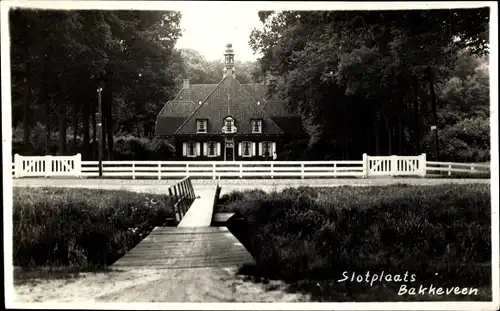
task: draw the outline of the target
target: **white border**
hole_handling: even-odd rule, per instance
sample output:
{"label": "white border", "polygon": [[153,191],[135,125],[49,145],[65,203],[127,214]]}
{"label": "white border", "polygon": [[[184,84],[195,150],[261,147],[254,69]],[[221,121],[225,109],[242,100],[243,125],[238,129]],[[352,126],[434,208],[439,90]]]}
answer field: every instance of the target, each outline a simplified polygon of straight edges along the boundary
{"label": "white border", "polygon": [[[300,310],[306,309],[313,310],[374,310],[378,309],[393,310],[496,310],[500,308],[499,259],[499,226],[498,117],[498,6],[496,1],[484,2],[341,2],[208,2],[193,1],[187,2],[131,1],[1,1],[1,61],[2,105],[3,181],[4,250],[5,300],[7,308],[56,308],[79,309],[85,308],[94,309],[153,309],[157,310],[168,309],[228,310],[249,309],[273,310],[277,309]],[[251,10],[281,10],[285,9],[302,10],[363,10],[469,8],[489,6],[491,10],[490,21],[490,69],[491,157],[492,233],[492,283],[493,302],[408,302],[364,303],[148,303],[98,303],[90,304],[66,303],[62,304],[26,303],[17,303],[13,302],[12,251],[12,193],[11,156],[12,130],[11,126],[10,49],[8,14],[9,8],[14,7],[48,9],[153,10],[203,10],[204,6],[222,6],[228,10],[235,6]]]}

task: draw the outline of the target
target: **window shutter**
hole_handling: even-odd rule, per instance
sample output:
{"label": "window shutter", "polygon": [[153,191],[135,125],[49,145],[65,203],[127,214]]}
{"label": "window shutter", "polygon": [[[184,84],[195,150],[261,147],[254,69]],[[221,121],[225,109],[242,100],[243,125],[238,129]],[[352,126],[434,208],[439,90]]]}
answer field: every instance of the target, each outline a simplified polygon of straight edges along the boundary
{"label": "window shutter", "polygon": [[196,148],[197,156],[200,156],[201,154],[201,145],[198,141],[198,143],[196,143]]}
{"label": "window shutter", "polygon": [[182,148],[183,156],[186,156],[187,154],[187,143],[185,142],[182,143]]}
{"label": "window shutter", "polygon": [[256,144],[254,141],[252,144],[252,156],[255,156],[256,154]]}
{"label": "window shutter", "polygon": [[259,142],[258,151],[258,155],[261,156],[263,155],[263,143],[261,142]]}
{"label": "window shutter", "polygon": [[219,142],[217,142],[217,156],[220,156],[221,154],[221,143]]}
{"label": "window shutter", "polygon": [[208,156],[208,144],[209,143],[205,142],[203,144],[203,154],[204,156]]}
{"label": "window shutter", "polygon": [[241,156],[242,154],[242,143],[240,143],[242,142],[238,143],[238,155]]}
{"label": "window shutter", "polygon": [[276,151],[276,143],[274,142],[272,142],[272,152],[273,156]]}

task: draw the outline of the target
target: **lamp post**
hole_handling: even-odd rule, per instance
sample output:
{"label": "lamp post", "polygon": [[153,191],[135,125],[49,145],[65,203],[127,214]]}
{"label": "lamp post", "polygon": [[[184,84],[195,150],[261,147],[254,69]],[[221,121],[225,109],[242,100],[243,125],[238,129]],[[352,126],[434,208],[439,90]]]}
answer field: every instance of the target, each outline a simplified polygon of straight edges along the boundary
{"label": "lamp post", "polygon": [[435,161],[439,161],[439,145],[438,130],[436,125],[432,125],[431,127],[431,131],[432,131],[434,135],[435,153]]}
{"label": "lamp post", "polygon": [[98,137],[99,141],[98,146],[98,150],[99,172],[99,178],[102,178],[103,173],[102,170],[103,148],[103,139],[102,118],[102,104],[101,97],[102,89],[100,86],[97,90],[98,98],[98,106],[97,123]]}

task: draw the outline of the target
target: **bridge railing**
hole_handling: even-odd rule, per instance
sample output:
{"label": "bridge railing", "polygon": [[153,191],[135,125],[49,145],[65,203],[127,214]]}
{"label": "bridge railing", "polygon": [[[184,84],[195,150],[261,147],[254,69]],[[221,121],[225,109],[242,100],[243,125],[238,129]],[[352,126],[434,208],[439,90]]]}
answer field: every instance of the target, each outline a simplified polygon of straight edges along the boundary
{"label": "bridge railing", "polygon": [[174,212],[176,220],[176,223],[179,223],[187,212],[191,204],[196,197],[192,183],[190,177],[186,177],[181,180],[175,183],[168,188],[168,196],[170,200],[170,203],[173,207]]}
{"label": "bridge railing", "polygon": [[[102,161],[103,178],[143,178],[174,179],[187,177],[194,178],[210,178],[214,179],[229,178],[286,178],[357,177],[364,178],[380,176],[417,176],[422,177],[440,172],[445,172],[450,176],[456,174],[479,175],[490,170],[489,164],[437,162],[426,161],[426,154],[415,156],[371,156],[364,154],[361,160],[337,161],[232,161],[228,162],[220,161]],[[16,155],[13,167],[13,177],[47,177],[56,176],[99,177],[99,161],[81,161],[81,156],[65,157],[50,156],[40,157],[24,157]],[[54,165],[54,163],[61,163],[64,165]]]}

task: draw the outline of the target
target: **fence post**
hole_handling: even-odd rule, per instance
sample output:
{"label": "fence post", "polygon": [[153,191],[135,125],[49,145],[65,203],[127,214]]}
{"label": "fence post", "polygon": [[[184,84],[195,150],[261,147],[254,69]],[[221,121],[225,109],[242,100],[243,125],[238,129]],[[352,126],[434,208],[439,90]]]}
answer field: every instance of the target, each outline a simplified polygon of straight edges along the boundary
{"label": "fence post", "polygon": [[135,179],[135,162],[133,162],[132,165],[132,178]]}
{"label": "fence post", "polygon": [[391,158],[391,166],[390,175],[392,176],[396,176],[398,171],[398,156],[394,155],[391,155],[390,160]]}
{"label": "fence post", "polygon": [[186,184],[185,186],[186,179],[184,179],[184,180],[180,182],[180,187],[181,199],[184,200],[185,200],[186,196]]}
{"label": "fence post", "polygon": [[271,179],[275,178],[274,177],[274,170],[273,169],[274,165],[272,162],[270,166],[271,168]]}
{"label": "fence post", "polygon": [[190,176],[189,173],[189,163],[186,163],[186,176],[190,177],[188,176]]}
{"label": "fence post", "polygon": [[188,182],[190,194],[190,198],[193,199],[197,198],[196,197],[193,186],[192,182],[190,178],[188,178],[188,181],[190,182]]}
{"label": "fence post", "polygon": [[213,165],[213,178],[215,181],[216,177],[216,164],[215,163],[211,164]]}
{"label": "fence post", "polygon": [[81,158],[82,158],[80,153],[77,153],[75,157],[74,163],[75,173],[76,173],[78,178],[82,177],[81,176],[81,162],[82,162]]}
{"label": "fence post", "polygon": [[180,222],[181,218],[180,212],[178,210],[175,205],[175,200],[172,192],[172,188],[170,186],[168,189],[169,194],[169,198],[170,202],[171,202],[175,217],[176,221],[176,222]]}
{"label": "fence post", "polygon": [[421,177],[425,177],[426,175],[426,154],[424,153],[422,153],[420,157],[419,162],[420,175]]}
{"label": "fence post", "polygon": [[171,188],[173,188],[174,198],[174,207],[177,207],[177,209],[179,212],[180,218],[182,219],[183,214],[183,210],[182,212],[179,202],[179,199],[177,189],[177,185],[175,185]]}
{"label": "fence post", "polygon": [[334,174],[334,178],[337,178],[337,164],[335,161],[333,164]]}
{"label": "fence post", "polygon": [[52,156],[50,155],[46,155],[45,158],[45,177],[48,177],[51,172],[52,174]]}
{"label": "fence post", "polygon": [[21,157],[20,155],[16,153],[14,156],[14,176],[17,177],[21,177],[22,163]]}
{"label": "fence post", "polygon": [[158,180],[161,180],[161,161],[159,161],[158,164]]}
{"label": "fence post", "polygon": [[363,168],[363,178],[367,178],[369,175],[369,162],[368,155],[365,153],[364,153],[362,158]]}
{"label": "fence post", "polygon": [[452,165],[450,163],[448,166],[448,176],[451,176],[452,169]]}
{"label": "fence post", "polygon": [[304,179],[304,165],[302,162],[301,167],[301,178]]}
{"label": "fence post", "polygon": [[239,166],[240,178],[243,178],[242,173],[242,169],[243,165],[241,162]]}

